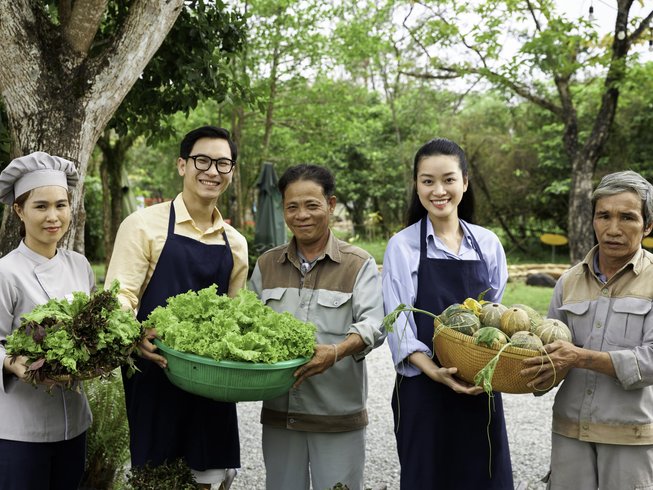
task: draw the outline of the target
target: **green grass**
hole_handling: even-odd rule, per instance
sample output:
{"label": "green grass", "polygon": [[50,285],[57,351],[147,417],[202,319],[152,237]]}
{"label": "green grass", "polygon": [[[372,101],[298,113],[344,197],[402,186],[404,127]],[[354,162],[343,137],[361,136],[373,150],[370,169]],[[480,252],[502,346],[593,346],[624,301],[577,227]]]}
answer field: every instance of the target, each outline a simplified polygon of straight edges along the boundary
{"label": "green grass", "polygon": [[363,249],[372,255],[377,263],[378,265],[382,264],[385,251],[387,243],[387,240],[379,240],[371,241],[359,240],[349,242]]}
{"label": "green grass", "polygon": [[530,306],[543,315],[546,315],[553,292],[553,288],[533,286],[529,286],[522,282],[517,281],[508,283],[501,303],[507,306],[514,304],[525,304]]}

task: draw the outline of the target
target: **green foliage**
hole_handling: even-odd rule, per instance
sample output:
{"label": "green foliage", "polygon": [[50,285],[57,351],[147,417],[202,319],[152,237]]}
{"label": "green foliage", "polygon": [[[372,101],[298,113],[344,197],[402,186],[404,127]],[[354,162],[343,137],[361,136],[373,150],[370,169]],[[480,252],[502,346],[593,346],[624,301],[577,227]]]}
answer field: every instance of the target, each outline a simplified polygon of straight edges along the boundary
{"label": "green foliage", "polygon": [[500,329],[493,327],[487,326],[489,327],[482,327],[473,334],[474,342],[478,345],[483,345],[487,347],[494,347],[502,345],[507,343],[508,339],[504,333]]}
{"label": "green foliage", "polygon": [[[180,111],[186,114],[207,97],[220,102],[234,92],[246,100],[250,97],[247,87],[240,84],[230,73],[231,57],[241,50],[245,41],[245,19],[240,13],[229,10],[223,2],[200,1],[187,2],[163,43],[125,99],[109,124],[121,135],[126,135],[127,131],[153,139],[165,139],[177,136],[177,130],[164,115],[170,115]],[[114,13],[113,18],[118,19],[124,16],[128,8],[123,2],[111,2],[109,7]],[[111,30],[108,24],[106,30]]]}
{"label": "green foliage", "polygon": [[616,117],[612,134],[608,146],[608,151],[600,170],[603,174],[628,168],[639,172],[650,181],[653,181],[653,135],[650,130],[653,125],[653,100],[650,95],[653,91],[653,61],[644,64],[635,66],[630,70],[626,82],[622,87],[622,94],[620,98],[620,110]]}
{"label": "green foliage", "polygon": [[[551,250],[539,244],[539,235],[548,232],[567,234],[572,161],[563,141],[564,124],[558,113],[534,103],[513,88],[517,86],[558,108],[560,92],[551,77],[568,78],[570,94],[578,121],[578,142],[583,143],[592,131],[604,88],[603,80],[611,39],[599,39],[596,29],[585,20],[564,18],[551,0],[532,3],[532,12],[518,0],[486,0],[482,2],[444,2],[362,1],[330,5],[320,2],[258,0],[248,3],[246,41],[240,56],[229,55],[225,68],[236,84],[249,86],[252,97],[246,101],[235,88],[224,101],[200,100],[195,109],[168,117],[166,123],[180,134],[207,121],[239,129],[240,141],[239,173],[244,209],[249,209],[255,196],[254,185],[262,158],[274,162],[278,173],[297,163],[316,163],[335,171],[337,199],[346,206],[356,225],[357,240],[369,237],[366,217],[373,213],[383,216],[377,232],[386,237],[401,228],[412,181],[412,157],[419,146],[437,135],[459,141],[468,154],[477,205],[477,222],[498,231],[511,260],[550,260]],[[651,68],[632,59],[622,90],[613,138],[597,165],[597,176],[618,169],[633,168],[652,178],[650,124]],[[137,187],[147,196],[173,197],[181,188],[174,164],[179,137],[157,143],[138,141],[129,159]],[[437,69],[444,65],[464,76],[455,87],[419,74],[453,76],[451,71]],[[227,217],[235,199],[237,187],[233,184],[219,204]],[[481,74],[495,87],[479,84],[467,91],[462,82],[476,82]],[[488,65],[474,72],[479,54]],[[471,58],[463,48],[463,38],[475,53]],[[568,249],[560,249],[555,253],[562,261]],[[533,25],[534,16],[541,22],[538,30]]]}
{"label": "green foliage", "polygon": [[122,309],[117,298],[118,285],[115,281],[111,288],[88,295],[82,292],[74,292],[72,303],[65,299],[52,299],[23,315],[20,327],[12,332],[6,339],[7,354],[13,356],[27,356],[29,364],[28,372],[31,382],[37,382],[64,377],[63,383],[71,387],[75,380],[100,376],[108,376],[114,368],[123,364],[132,365],[130,354],[141,338],[141,327],[131,313]]}
{"label": "green foliage", "polygon": [[84,232],[84,241],[85,255],[89,261],[93,262],[101,260],[104,256],[103,232],[102,193],[102,185],[100,179],[94,176],[87,176],[84,181],[84,206],[86,213]]}
{"label": "green foliage", "polygon": [[190,469],[183,459],[178,459],[173,462],[168,462],[164,464],[153,468],[148,466],[132,468],[129,473],[127,481],[127,488],[130,490],[160,490],[164,489],[185,490],[197,490],[201,488],[197,483]]}
{"label": "green foliage", "polygon": [[84,385],[93,417],[93,422],[87,433],[86,467],[80,488],[107,489],[115,488],[114,482],[120,479],[119,475],[129,458],[129,432],[126,414],[123,386],[119,371],[115,371],[111,377],[86,381]]}
{"label": "green foliage", "polygon": [[188,352],[218,360],[229,360],[271,363],[303,357],[311,357],[314,349],[316,328],[313,324],[301,322],[288,312],[278,313],[262,303],[252,291],[240,290],[235,298],[217,294],[216,284],[196,292],[190,291],[168,299],[166,306],[154,309],[143,324],[147,328],[156,328],[158,334],[165,344],[176,350]]}

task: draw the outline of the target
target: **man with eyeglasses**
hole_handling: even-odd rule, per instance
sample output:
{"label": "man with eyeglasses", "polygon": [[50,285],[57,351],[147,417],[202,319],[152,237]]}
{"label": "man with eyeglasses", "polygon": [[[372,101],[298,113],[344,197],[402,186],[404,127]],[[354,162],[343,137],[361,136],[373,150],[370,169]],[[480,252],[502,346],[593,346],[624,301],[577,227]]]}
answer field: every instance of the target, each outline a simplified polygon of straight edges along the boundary
{"label": "man with eyeglasses", "polygon": [[[143,321],[155,307],[166,304],[167,298],[191,290],[199,290],[214,284],[218,285],[218,293],[233,296],[246,285],[248,266],[247,242],[244,237],[224,221],[217,207],[217,200],[231,183],[238,151],[227,130],[206,125],[190,132],[181,141],[177,170],[183,181],[183,190],[174,200],[139,210],[127,217],[119,228],[106,278],[107,285],[117,278],[120,282],[119,298],[124,306],[134,311],[138,320]],[[170,383],[163,372],[166,362],[151,342],[156,332],[151,330],[139,347],[140,357],[135,360],[139,371],[130,378],[123,376],[130,433],[131,466],[157,466],[183,457],[202,487],[208,489],[214,483],[221,483],[220,489],[227,489],[240,463],[238,428],[235,404],[214,401],[185,392]]]}

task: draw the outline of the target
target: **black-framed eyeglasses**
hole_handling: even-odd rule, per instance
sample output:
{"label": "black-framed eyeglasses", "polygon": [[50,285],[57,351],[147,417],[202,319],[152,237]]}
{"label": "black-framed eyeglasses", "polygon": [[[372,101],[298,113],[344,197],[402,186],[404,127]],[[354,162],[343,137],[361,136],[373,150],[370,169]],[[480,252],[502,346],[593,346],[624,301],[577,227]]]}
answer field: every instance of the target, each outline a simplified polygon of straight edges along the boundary
{"label": "black-framed eyeglasses", "polygon": [[236,162],[228,158],[223,158],[213,159],[206,155],[199,154],[197,155],[191,155],[187,158],[193,160],[195,168],[200,171],[206,171],[210,169],[211,165],[215,165],[218,172],[222,174],[227,174],[231,172],[236,164]]}

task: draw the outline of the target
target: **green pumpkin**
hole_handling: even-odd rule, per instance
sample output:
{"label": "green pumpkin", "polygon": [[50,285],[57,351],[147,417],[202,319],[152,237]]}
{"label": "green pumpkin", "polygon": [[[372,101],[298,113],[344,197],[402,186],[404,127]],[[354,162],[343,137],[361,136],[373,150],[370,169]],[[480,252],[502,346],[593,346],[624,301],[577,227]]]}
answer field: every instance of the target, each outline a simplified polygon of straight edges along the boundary
{"label": "green pumpkin", "polygon": [[482,326],[494,327],[495,328],[500,328],[500,322],[502,314],[507,310],[507,307],[499,303],[484,303],[479,316]]}
{"label": "green pumpkin", "polygon": [[519,308],[523,310],[529,315],[531,327],[530,330],[534,332],[535,328],[542,322],[543,318],[541,314],[531,307],[527,305],[523,304],[514,304],[509,308]]}
{"label": "green pumpkin", "polygon": [[526,311],[519,308],[510,308],[503,313],[500,320],[500,328],[504,333],[510,337],[516,332],[521,331],[530,331],[531,327],[531,324],[529,316]]}
{"label": "green pumpkin", "polygon": [[510,338],[511,345],[525,349],[535,350],[539,350],[543,345],[542,341],[538,336],[533,333],[529,331],[518,331],[513,334]]}
{"label": "green pumpkin", "polygon": [[459,311],[451,314],[444,323],[448,327],[467,335],[471,335],[480,328],[480,320],[474,313],[466,309],[463,311]]}
{"label": "green pumpkin", "polygon": [[572,335],[570,329],[562,321],[553,319],[544,319],[538,327],[533,332],[542,340],[543,344],[548,344],[553,342],[556,340],[563,340],[569,342],[572,340]]}
{"label": "green pumpkin", "polygon": [[471,311],[460,303],[454,303],[446,308],[439,316],[441,321],[446,324],[451,315],[461,312],[467,312]]}

